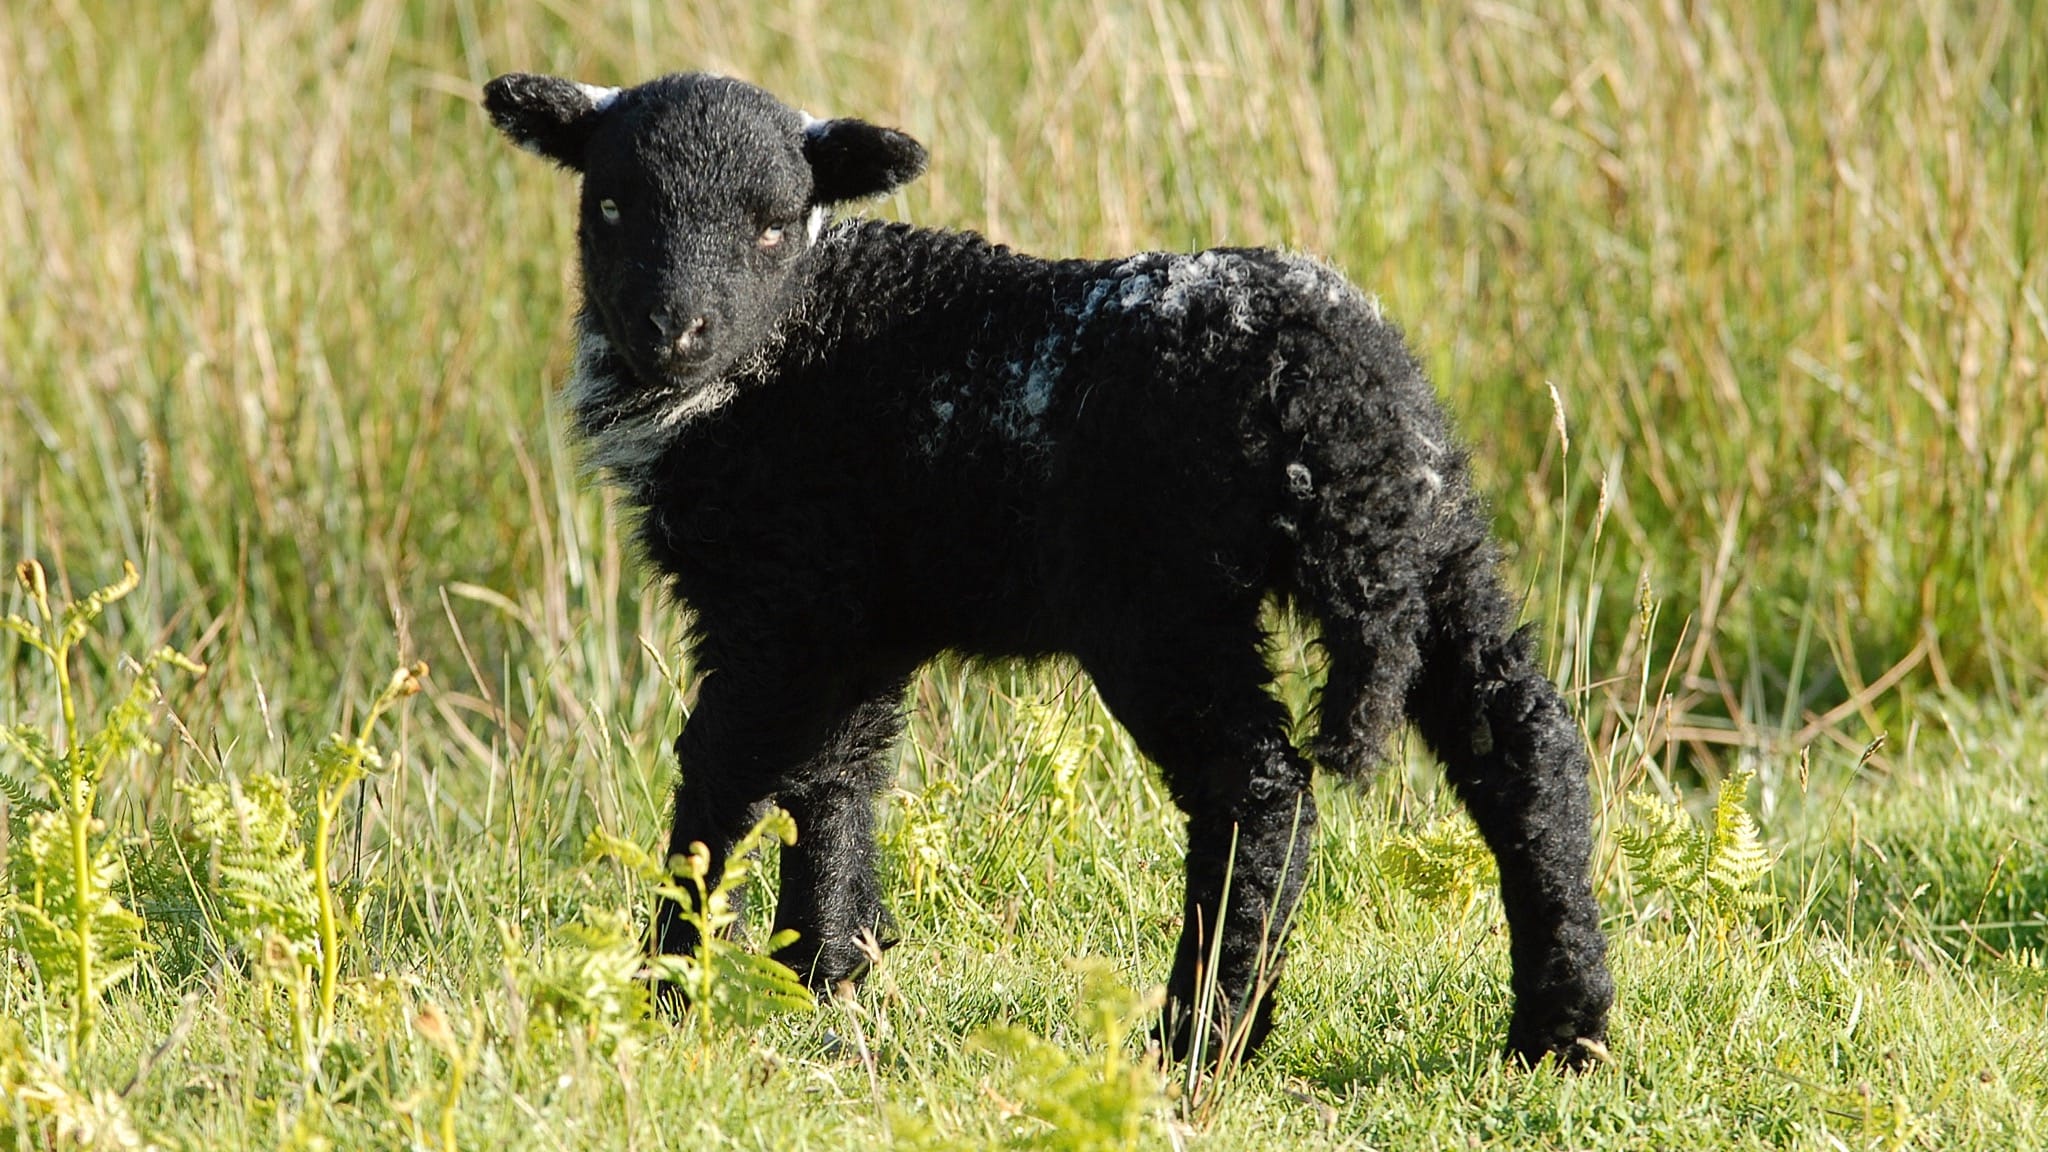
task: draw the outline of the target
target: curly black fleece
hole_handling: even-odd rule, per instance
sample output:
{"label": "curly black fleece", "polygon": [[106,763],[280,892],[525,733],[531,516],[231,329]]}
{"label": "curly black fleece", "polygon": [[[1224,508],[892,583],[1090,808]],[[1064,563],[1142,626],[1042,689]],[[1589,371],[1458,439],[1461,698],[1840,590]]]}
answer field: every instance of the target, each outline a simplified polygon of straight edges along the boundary
{"label": "curly black fleece", "polygon": [[[908,678],[935,655],[1076,657],[1189,817],[1185,925],[1168,986],[1167,1039],[1185,1053],[1199,981],[1217,941],[1218,1023],[1242,1026],[1254,1048],[1271,1026],[1273,980],[1314,837],[1310,760],[1289,742],[1290,718],[1270,692],[1260,606],[1281,597],[1317,621],[1330,664],[1311,755],[1324,768],[1363,780],[1406,720],[1439,757],[1499,862],[1515,973],[1511,1051],[1581,1063],[1603,1037],[1611,989],[1591,886],[1587,751],[1558,693],[1530,657],[1460,447],[1424,374],[1377,306],[1322,263],[1253,248],[1097,261],[1032,259],[967,234],[860,221],[831,225],[757,278],[748,261],[787,242],[772,224],[729,278],[766,284],[741,308],[707,288],[617,288],[587,203],[575,420],[634,508],[644,555],[695,613],[695,662],[708,675],[676,748],[682,771],[670,848],[701,840],[721,855],[770,801],[793,811],[801,839],[785,853],[776,925],[800,933],[784,957],[822,991],[865,970],[859,936],[894,937],[876,882],[872,800],[885,786]],[[740,138],[813,143],[820,131],[759,93],[673,77],[594,105],[625,105],[644,127],[539,150],[587,174],[586,199],[607,167],[648,163],[648,122],[682,133],[661,101],[696,100],[698,118],[751,118]],[[753,309],[769,317],[724,345],[667,344],[618,317],[665,307],[716,337]],[[536,89],[571,109],[522,134],[518,95],[494,94],[492,115],[523,144],[585,113],[572,92]],[[700,376],[635,369],[679,348],[713,363]],[[688,926],[664,908],[657,943],[670,951],[695,947]],[[876,191],[916,174],[899,142]],[[668,237],[639,237],[632,250],[662,252]],[[632,214],[606,193],[603,220]]]}

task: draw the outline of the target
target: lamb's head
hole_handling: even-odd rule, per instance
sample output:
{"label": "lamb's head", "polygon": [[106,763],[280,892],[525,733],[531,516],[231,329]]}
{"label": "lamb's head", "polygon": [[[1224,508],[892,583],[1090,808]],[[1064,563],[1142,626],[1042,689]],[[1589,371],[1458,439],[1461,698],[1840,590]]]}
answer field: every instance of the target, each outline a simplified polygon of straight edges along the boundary
{"label": "lamb's head", "polygon": [[815,121],[751,84],[704,74],[676,74],[627,89],[600,88],[554,77],[514,74],[496,78],[485,88],[485,104],[495,124],[517,144],[582,174],[580,241],[586,313],[638,378],[640,388],[664,394],[664,407],[688,404],[769,337],[801,287],[802,271],[831,205],[889,192],[922,172],[926,152],[908,135],[853,119]]}

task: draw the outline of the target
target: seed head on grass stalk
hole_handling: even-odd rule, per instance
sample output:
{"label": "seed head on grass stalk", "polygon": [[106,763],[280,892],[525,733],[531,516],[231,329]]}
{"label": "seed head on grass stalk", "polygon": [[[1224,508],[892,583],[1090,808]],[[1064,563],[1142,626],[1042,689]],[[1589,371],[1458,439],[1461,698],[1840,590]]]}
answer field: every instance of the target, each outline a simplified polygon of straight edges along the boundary
{"label": "seed head on grass stalk", "polygon": [[33,771],[26,777],[7,777],[5,791],[26,832],[11,858],[12,890],[6,900],[15,944],[32,959],[46,989],[70,1001],[69,1053],[74,1066],[91,1047],[100,995],[133,973],[147,947],[142,938],[143,921],[114,895],[126,875],[119,847],[103,838],[104,826],[95,816],[98,789],[109,766],[127,755],[160,751],[143,731],[161,697],[154,675],[165,664],[199,676],[205,668],[172,648],[161,648],[141,662],[127,661],[133,681],[95,729],[80,732],[70,658],[108,608],[140,585],[134,565],[124,563],[123,577],[54,613],[49,601],[47,577],[33,558],[17,565],[16,575],[39,619],[8,615],[0,624],[49,661],[57,687],[62,725],[57,740],[29,723],[0,728],[0,745],[25,760]]}

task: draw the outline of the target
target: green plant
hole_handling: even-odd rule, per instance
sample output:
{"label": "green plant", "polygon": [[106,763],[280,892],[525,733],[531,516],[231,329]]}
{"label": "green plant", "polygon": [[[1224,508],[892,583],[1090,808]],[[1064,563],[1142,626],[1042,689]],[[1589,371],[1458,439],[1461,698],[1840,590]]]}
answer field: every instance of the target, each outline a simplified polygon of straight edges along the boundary
{"label": "green plant", "polygon": [[[431,1044],[446,1063],[446,1078],[439,1095],[437,1121],[435,1132],[439,1152],[457,1152],[456,1124],[463,1088],[471,1070],[476,1066],[484,1040],[484,1031],[472,1021],[471,1038],[466,1045],[459,1043],[444,1011],[430,1000],[411,1019],[412,1029]],[[425,1144],[416,1128],[414,1135],[416,1144]]]}
{"label": "green plant", "polygon": [[537,958],[527,954],[510,923],[498,921],[509,983],[522,993],[532,1025],[544,1040],[563,1032],[576,1033],[596,1050],[610,1052],[636,1035],[648,1019],[649,993],[644,975],[646,956],[631,915],[622,910],[586,907],[577,920],[553,929]]}
{"label": "green plant", "polygon": [[1094,1050],[1093,1058],[1078,1058],[1064,1047],[1017,1025],[1003,1024],[980,1029],[969,1039],[969,1048],[995,1058],[1001,1074],[984,1083],[984,1092],[1003,1115],[1002,1147],[1097,1152],[1139,1147],[1147,1122],[1164,1098],[1158,1070],[1146,1062],[1132,1060],[1127,1042],[1134,1024],[1157,1011],[1161,997],[1136,993],[1119,979],[1110,963],[1096,959],[1079,962],[1084,984],[1076,1009],[1085,1043]]}
{"label": "green plant", "polygon": [[1708,822],[1702,827],[1681,805],[1636,792],[1626,797],[1636,821],[1617,830],[1614,837],[1630,867],[1631,876],[1651,891],[1668,891],[1684,899],[1686,908],[1703,906],[1722,920],[1737,912],[1770,906],[1777,898],[1757,889],[1772,869],[1771,857],[1762,845],[1755,822],[1744,806],[1747,788],[1755,773],[1745,769],[1722,780]]}
{"label": "green plant", "polygon": [[1058,829],[1070,826],[1076,814],[1083,768],[1095,757],[1101,729],[1077,717],[1077,709],[1055,697],[1037,697],[1020,701],[1013,724],[1011,746],[1006,754],[1033,783],[1044,789],[1044,807],[1052,825]]}
{"label": "green plant", "polygon": [[[284,985],[290,997],[295,1046],[309,1066],[319,1046],[331,1036],[340,984],[341,918],[330,869],[333,826],[351,788],[384,762],[372,739],[377,721],[396,703],[420,691],[428,666],[418,662],[394,671],[367,710],[355,734],[329,735],[310,756],[305,773],[314,786],[310,864],[291,799],[292,783],[278,774],[258,772],[241,781],[187,787],[195,830],[218,851],[224,928],[259,968]],[[310,1022],[304,996],[310,983],[316,993]]]}
{"label": "green plant", "polygon": [[121,1150],[152,1148],[141,1136],[121,1095],[103,1089],[83,1091],[71,1085],[65,1074],[31,1046],[18,1022],[0,1019],[0,1109],[0,1143],[10,1148],[34,1147]]}
{"label": "green plant", "polygon": [[922,902],[929,890],[935,893],[945,889],[959,868],[954,847],[957,831],[952,811],[957,802],[958,787],[949,777],[928,783],[922,792],[899,790],[893,795],[900,803],[900,819],[884,829],[884,842],[902,868],[907,899]]}
{"label": "green plant", "polygon": [[287,778],[259,771],[244,780],[180,786],[189,799],[192,831],[212,845],[216,854],[220,925],[231,942],[240,947],[260,978],[284,988],[295,1049],[304,1061],[312,1060],[313,1042],[308,996],[312,988],[321,948],[315,878],[307,863]]}
{"label": "green plant", "polygon": [[1427,901],[1468,907],[1482,887],[1497,883],[1498,875],[1494,858],[1469,817],[1459,812],[1435,821],[1417,833],[1400,835],[1384,844],[1377,857],[1382,872],[1406,889]]}
{"label": "green plant", "polygon": [[313,880],[318,912],[316,928],[319,945],[318,1022],[316,1036],[325,1039],[332,1030],[339,980],[341,930],[330,867],[333,827],[348,792],[370,772],[382,767],[382,756],[371,741],[377,720],[395,703],[418,693],[429,670],[424,662],[395,670],[369,706],[355,735],[331,734],[315,751],[308,766],[315,785],[314,827],[311,847]]}
{"label": "green plant", "polygon": [[70,1005],[69,1049],[73,1064],[91,1047],[101,993],[130,976],[145,948],[142,919],[115,896],[126,874],[119,845],[103,837],[96,810],[99,788],[110,765],[129,755],[157,751],[143,730],[161,696],[153,674],[167,664],[196,675],[205,669],[170,647],[161,648],[131,669],[131,684],[95,729],[81,731],[70,665],[73,654],[108,607],[136,589],[140,578],[132,565],[125,565],[122,579],[52,612],[44,569],[31,558],[15,570],[38,619],[9,615],[0,624],[49,661],[57,687],[62,730],[55,739],[30,723],[0,728],[0,742],[29,763],[35,788],[22,778],[8,778],[7,797],[25,832],[10,856],[12,889],[7,900],[17,945],[32,959],[46,989],[63,996]]}
{"label": "green plant", "polygon": [[732,939],[731,930],[739,920],[735,897],[753,871],[753,855],[771,840],[793,845],[799,832],[791,815],[778,807],[767,814],[735,844],[716,883],[709,881],[711,862],[708,848],[698,841],[665,865],[639,845],[602,830],[593,831],[586,842],[585,859],[613,858],[649,887],[657,898],[676,901],[684,917],[697,929],[700,945],[695,955],[660,955],[647,961],[647,974],[676,986],[702,1020],[727,1019],[746,1026],[775,1013],[812,1011],[816,1001],[794,972],[767,955],[795,941],[797,935],[788,929],[771,935],[761,955],[750,952]]}

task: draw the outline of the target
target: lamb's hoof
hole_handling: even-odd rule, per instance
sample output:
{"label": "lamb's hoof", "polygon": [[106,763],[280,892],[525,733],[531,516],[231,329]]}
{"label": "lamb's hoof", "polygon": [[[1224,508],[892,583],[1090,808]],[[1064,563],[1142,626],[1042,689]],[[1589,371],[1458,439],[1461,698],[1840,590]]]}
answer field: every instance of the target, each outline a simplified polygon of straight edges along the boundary
{"label": "lamb's hoof", "polygon": [[1601,1065],[1612,1065],[1615,1061],[1602,1036],[1572,1036],[1567,1039],[1553,1038],[1538,1038],[1510,1033],[1506,1055],[1511,1061],[1528,1068],[1542,1067],[1547,1059],[1555,1069],[1583,1074]]}
{"label": "lamb's hoof", "polygon": [[851,998],[853,991],[865,981],[882,959],[885,952],[899,942],[900,937],[891,926],[885,926],[885,936],[866,930],[854,939],[837,945],[822,948],[801,939],[773,954],[773,959],[791,969],[822,1001],[842,997]]}
{"label": "lamb's hoof", "polygon": [[1554,1068],[1580,1073],[1614,1061],[1606,1045],[1608,1017],[1615,998],[1614,985],[1601,960],[1602,943],[1596,933],[1574,956],[1563,956],[1537,969],[1548,978],[1517,989],[1516,1008],[1508,1028],[1507,1053],[1510,1059],[1534,1068],[1550,1058]]}
{"label": "lamb's hoof", "polygon": [[675,1022],[686,1016],[691,1005],[691,999],[681,984],[658,976],[647,976],[646,981],[655,1014],[664,1020]]}
{"label": "lamb's hoof", "polygon": [[[1260,998],[1249,1023],[1214,1018],[1202,1031],[1202,1060],[1212,1068],[1243,1063],[1254,1057],[1273,1028],[1274,1001],[1271,994]],[[1197,1031],[1194,1011],[1183,1001],[1169,998],[1152,1038],[1160,1051],[1169,1055],[1173,1063],[1185,1063],[1190,1057]]]}

